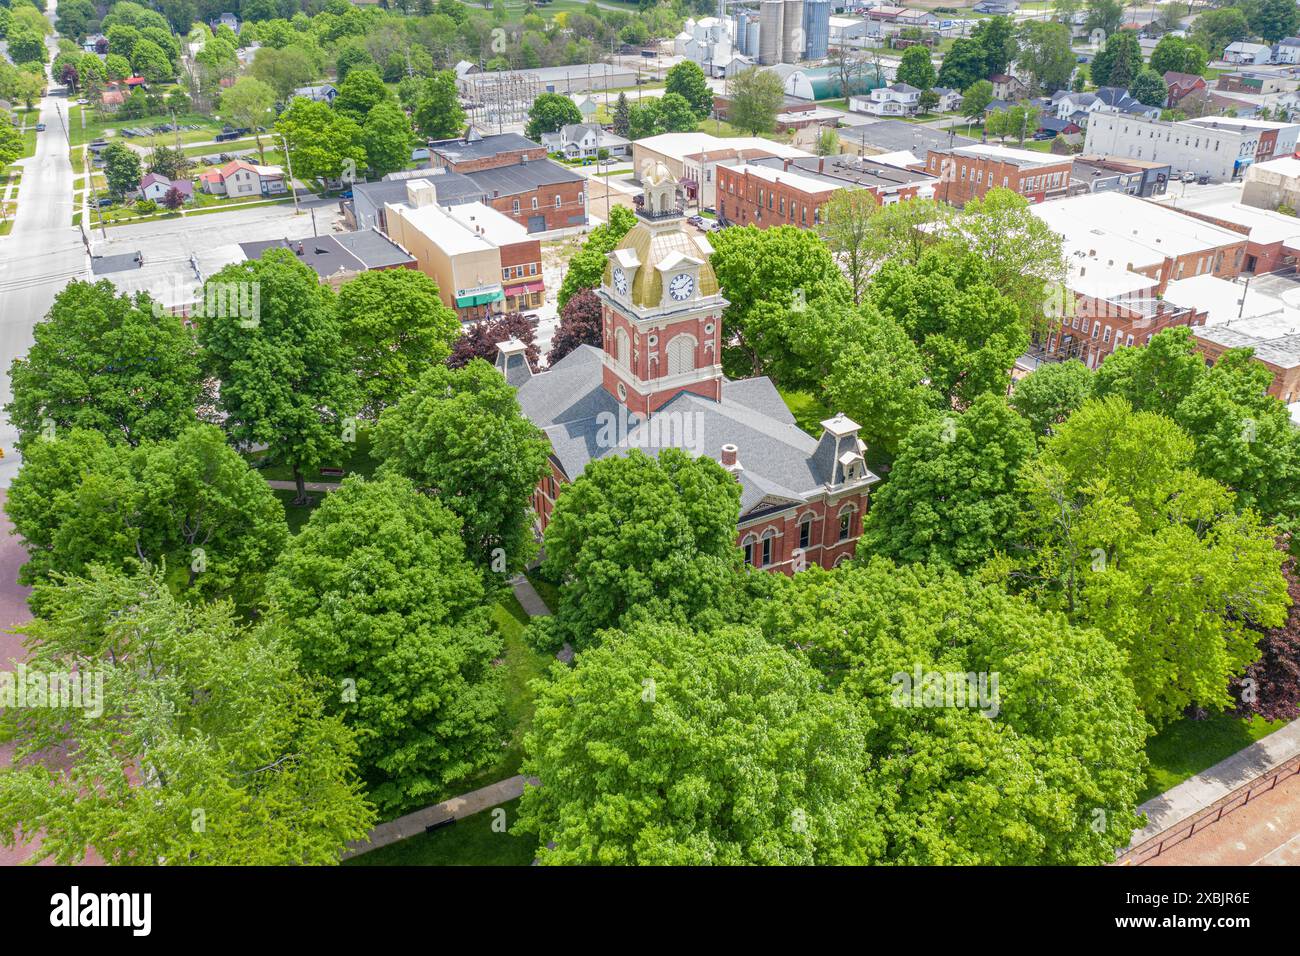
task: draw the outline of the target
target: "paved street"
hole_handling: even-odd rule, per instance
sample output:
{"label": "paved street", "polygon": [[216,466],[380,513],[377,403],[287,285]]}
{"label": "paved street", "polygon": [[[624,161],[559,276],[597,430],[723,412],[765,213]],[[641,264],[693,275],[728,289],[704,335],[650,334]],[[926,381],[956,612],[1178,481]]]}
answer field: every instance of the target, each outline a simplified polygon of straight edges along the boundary
{"label": "paved street", "polygon": [[[72,279],[85,276],[87,258],[79,230],[71,225],[73,213],[73,175],[68,154],[70,149],[57,108],[66,120],[67,100],[62,87],[53,87],[40,104],[40,118],[47,130],[38,134],[36,155],[19,163],[24,169],[19,195],[19,207],[12,234],[0,238],[0,407],[10,400],[9,367],[15,358],[25,354],[31,343],[34,324],[46,314],[56,293]],[[0,446],[6,455],[0,462],[0,488],[8,488],[20,464],[14,445],[17,435],[6,418],[0,421]],[[53,19],[56,4],[51,3],[47,14]],[[46,41],[52,51],[57,47],[53,37]]]}

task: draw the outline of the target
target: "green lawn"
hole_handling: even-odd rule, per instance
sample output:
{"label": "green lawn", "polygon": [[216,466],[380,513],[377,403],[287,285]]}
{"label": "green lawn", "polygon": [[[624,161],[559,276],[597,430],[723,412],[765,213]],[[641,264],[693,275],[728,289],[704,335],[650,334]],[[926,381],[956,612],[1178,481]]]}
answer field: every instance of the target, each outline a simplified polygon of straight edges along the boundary
{"label": "green lawn", "polygon": [[[339,482],[345,477],[356,474],[368,477],[373,475],[380,462],[371,455],[371,437],[369,428],[363,425],[358,427],[355,442],[344,444],[345,456],[337,462],[330,462],[329,465],[336,465],[344,470],[344,476],[323,476],[318,472],[305,475],[307,481]],[[286,464],[274,463],[258,469],[259,473],[267,480],[293,480],[292,468]],[[251,465],[267,460],[267,451],[249,453],[245,456]]]}
{"label": "green lawn", "polygon": [[789,390],[780,390],[781,396],[793,414],[799,427],[815,437],[820,437],[822,433],[821,422],[831,417],[831,411],[813,396],[805,392]]}
{"label": "green lawn", "polygon": [[559,607],[560,588],[557,584],[544,577],[537,571],[527,573],[527,578],[549,609],[554,613]]}
{"label": "green lawn", "polygon": [[[116,130],[125,127],[137,128],[152,127],[171,122],[171,115],[165,114],[134,119],[121,119],[113,116],[103,119],[95,118],[92,110],[86,114],[86,126],[82,128],[79,116],[69,118],[69,130],[72,146],[80,145],[98,138],[110,138],[116,135]],[[200,130],[183,130],[178,134],[182,144],[211,140],[222,129],[222,124],[200,114],[193,113],[176,116],[177,125],[201,125]],[[133,137],[123,140],[147,147],[155,140],[164,145],[174,145],[178,136],[175,132],[144,137]]]}
{"label": "green lawn", "polygon": [[296,534],[305,526],[310,517],[312,511],[319,503],[321,495],[317,494],[312,495],[313,501],[311,505],[306,507],[296,506],[291,503],[296,495],[296,491],[272,489],[272,494],[278,498],[285,510],[286,521],[291,533]]}
{"label": "green lawn", "polygon": [[[489,810],[472,815],[443,828],[374,850],[343,862],[344,866],[528,866],[536,856],[536,841],[532,834],[517,835],[508,831],[517,816],[519,798]],[[506,832],[498,832],[493,825],[500,815],[494,812],[499,809],[504,811]]]}
{"label": "green lawn", "polygon": [[1267,722],[1257,717],[1249,722],[1225,713],[1220,713],[1202,720],[1182,719],[1169,725],[1147,741],[1146,750],[1150,763],[1146,788],[1139,796],[1139,802],[1144,802],[1221,761],[1285,725],[1285,721]]}

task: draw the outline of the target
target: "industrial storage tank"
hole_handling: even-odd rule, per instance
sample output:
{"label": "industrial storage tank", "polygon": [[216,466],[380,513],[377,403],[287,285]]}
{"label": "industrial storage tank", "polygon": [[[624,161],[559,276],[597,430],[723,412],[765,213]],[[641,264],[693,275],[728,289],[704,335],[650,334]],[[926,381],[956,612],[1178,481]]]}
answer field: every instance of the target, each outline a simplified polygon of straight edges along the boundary
{"label": "industrial storage tank", "polygon": [[759,61],[760,65],[773,65],[782,62],[783,14],[784,5],[783,0],[764,0],[760,7],[760,32]]}
{"label": "industrial storage tank", "polygon": [[804,0],[804,31],[805,35],[804,58],[808,60],[822,60],[828,56],[829,44],[829,21],[831,13],[831,0]]}
{"label": "industrial storage tank", "polygon": [[736,52],[748,55],[750,52],[748,45],[748,26],[750,14],[746,11],[741,11],[736,14],[735,25],[734,44]]}
{"label": "industrial storage tank", "polygon": [[803,19],[804,5],[802,0],[785,0],[783,16],[781,63],[796,63],[802,58],[805,45]]}
{"label": "industrial storage tank", "polygon": [[751,17],[748,24],[748,36],[746,42],[747,49],[745,53],[752,58],[757,58],[760,46],[760,21],[755,17]]}

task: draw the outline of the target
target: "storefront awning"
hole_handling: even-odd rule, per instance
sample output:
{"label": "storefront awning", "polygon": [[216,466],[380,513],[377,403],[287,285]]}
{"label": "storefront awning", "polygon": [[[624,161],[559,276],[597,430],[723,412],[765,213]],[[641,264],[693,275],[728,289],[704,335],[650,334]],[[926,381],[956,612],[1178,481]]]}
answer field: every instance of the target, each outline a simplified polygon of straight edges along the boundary
{"label": "storefront awning", "polygon": [[544,292],[544,282],[540,281],[535,281],[505,287],[505,294],[511,296],[518,296],[526,294],[539,293]]}
{"label": "storefront awning", "polygon": [[497,288],[489,291],[457,296],[455,300],[456,306],[462,308],[476,306],[500,300],[504,297],[502,290]]}

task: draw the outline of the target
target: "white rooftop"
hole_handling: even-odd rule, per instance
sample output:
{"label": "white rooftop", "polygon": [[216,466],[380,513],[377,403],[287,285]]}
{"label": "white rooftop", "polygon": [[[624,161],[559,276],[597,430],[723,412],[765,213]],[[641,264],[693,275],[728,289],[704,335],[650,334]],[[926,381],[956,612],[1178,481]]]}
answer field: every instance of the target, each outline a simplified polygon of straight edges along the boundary
{"label": "white rooftop", "polygon": [[762,149],[773,155],[794,158],[811,156],[807,152],[788,145],[760,137],[719,137],[701,132],[667,133],[638,140],[635,145],[679,161],[688,156],[708,151]]}
{"label": "white rooftop", "polygon": [[1209,275],[1201,275],[1168,282],[1164,296],[1165,300],[1176,306],[1193,308],[1207,313],[1207,326],[1234,322],[1242,318],[1251,318],[1282,313],[1288,308],[1281,299],[1255,289],[1247,289],[1246,285]]}
{"label": "white rooftop", "polygon": [[1253,171],[1265,171],[1288,177],[1300,177],[1300,160],[1292,157],[1282,157],[1255,164],[1248,168],[1247,177]]}
{"label": "white rooftop", "polygon": [[[493,250],[503,244],[520,241],[527,237],[527,232],[517,224],[481,203],[470,203],[452,207],[441,207],[435,204],[413,207],[405,203],[395,204],[389,203],[387,209],[395,211],[448,255],[456,255]],[[517,232],[505,228],[495,217],[500,217]]]}
{"label": "white rooftop", "polygon": [[788,171],[759,165],[743,164],[732,168],[739,174],[747,173],[769,182],[778,182],[807,193],[830,192],[848,185],[847,182],[839,184],[802,175],[792,170]]}
{"label": "white rooftop", "polygon": [[984,156],[1022,166],[1030,166],[1053,165],[1068,161],[1069,157],[1058,156],[1053,154],[989,144],[975,144],[967,146],[956,147],[952,152],[968,156]]}

